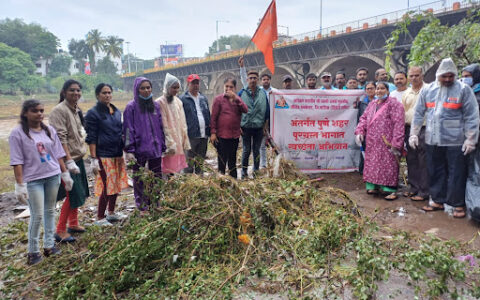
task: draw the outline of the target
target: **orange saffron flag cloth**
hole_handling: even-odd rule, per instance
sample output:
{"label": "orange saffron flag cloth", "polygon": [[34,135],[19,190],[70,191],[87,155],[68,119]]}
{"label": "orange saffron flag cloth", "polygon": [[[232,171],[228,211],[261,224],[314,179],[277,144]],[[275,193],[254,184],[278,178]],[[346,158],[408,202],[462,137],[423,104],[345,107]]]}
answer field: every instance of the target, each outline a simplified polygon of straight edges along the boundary
{"label": "orange saffron flag cloth", "polygon": [[273,51],[273,42],[278,39],[277,25],[276,6],[275,0],[273,0],[269,6],[256,31],[252,38],[252,42],[254,42],[257,47],[263,54],[265,63],[269,70],[274,74],[275,68],[274,64]]}

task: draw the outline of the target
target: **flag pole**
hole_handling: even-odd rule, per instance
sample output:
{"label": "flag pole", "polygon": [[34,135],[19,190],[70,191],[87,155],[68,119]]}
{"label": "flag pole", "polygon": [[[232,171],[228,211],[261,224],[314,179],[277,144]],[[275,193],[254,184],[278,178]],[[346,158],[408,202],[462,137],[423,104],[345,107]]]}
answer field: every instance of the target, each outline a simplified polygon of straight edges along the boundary
{"label": "flag pole", "polygon": [[[249,42],[249,43],[245,49],[243,55],[242,53],[241,57],[244,57],[248,49],[252,43],[252,39],[256,34],[260,26],[258,26],[255,32],[252,36]],[[266,11],[261,19],[262,20],[264,19],[273,3],[276,0],[272,0],[272,1],[268,7]]]}

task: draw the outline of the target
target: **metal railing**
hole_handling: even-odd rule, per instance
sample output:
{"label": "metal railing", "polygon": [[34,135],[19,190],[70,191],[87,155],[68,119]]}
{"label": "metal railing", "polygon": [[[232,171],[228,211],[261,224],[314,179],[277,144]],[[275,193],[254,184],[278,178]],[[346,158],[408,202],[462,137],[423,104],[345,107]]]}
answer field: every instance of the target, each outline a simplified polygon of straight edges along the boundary
{"label": "metal railing", "polygon": [[[365,30],[387,25],[395,24],[401,21],[407,14],[412,16],[418,14],[430,13],[439,14],[456,10],[478,6],[480,5],[480,0],[465,0],[461,1],[455,0],[440,0],[405,9],[395,11],[371,17],[357,20],[337,25],[331,26],[317,30],[298,34],[283,38],[282,41],[278,41],[274,43],[274,48],[305,42],[331,37],[343,34],[347,34],[361,30]],[[197,58],[173,65],[168,65],[160,67],[144,70],[144,73],[150,73],[177,68],[195,64],[224,59],[226,58],[239,56],[243,54],[246,49],[239,49],[237,50],[228,51],[201,58]],[[253,43],[246,53],[253,53],[258,51]],[[135,76],[135,73],[126,73],[121,77],[126,77]]]}

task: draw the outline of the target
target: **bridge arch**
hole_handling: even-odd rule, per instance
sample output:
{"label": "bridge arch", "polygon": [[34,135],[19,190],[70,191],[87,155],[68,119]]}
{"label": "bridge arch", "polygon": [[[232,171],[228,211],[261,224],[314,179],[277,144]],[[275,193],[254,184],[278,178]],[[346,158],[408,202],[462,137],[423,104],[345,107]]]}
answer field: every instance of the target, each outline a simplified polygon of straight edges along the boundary
{"label": "bridge arch", "polygon": [[376,69],[384,67],[384,60],[374,55],[370,54],[358,54],[360,55],[347,56],[343,57],[333,58],[324,63],[320,69],[319,69],[317,74],[321,75],[320,74],[325,71],[332,73],[332,76],[335,76],[336,72],[341,71],[345,72],[347,77],[354,76],[356,71],[359,67],[367,67],[369,71],[368,80],[374,80],[374,74]]}

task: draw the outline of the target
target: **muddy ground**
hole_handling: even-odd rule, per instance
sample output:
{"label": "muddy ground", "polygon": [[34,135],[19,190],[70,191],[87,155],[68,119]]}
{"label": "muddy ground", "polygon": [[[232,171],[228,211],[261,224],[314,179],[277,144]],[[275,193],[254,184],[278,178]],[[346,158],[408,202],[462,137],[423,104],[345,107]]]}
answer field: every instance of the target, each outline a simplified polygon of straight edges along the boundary
{"label": "muddy ground", "polygon": [[[323,177],[322,181],[315,181],[311,188],[330,187],[338,188],[346,191],[357,204],[360,212],[363,216],[374,220],[382,227],[405,230],[420,236],[430,234],[442,239],[454,239],[464,243],[471,242],[469,246],[473,249],[478,249],[480,245],[480,238],[475,238],[479,235],[480,225],[466,218],[462,219],[455,219],[444,212],[434,212],[426,213],[421,210],[421,206],[428,202],[414,202],[400,195],[404,188],[400,188],[398,200],[392,201],[386,201],[382,197],[367,195],[362,177],[359,173],[345,173],[343,174],[314,174],[309,176],[313,178]],[[392,272],[388,281],[380,282],[377,294],[377,299],[413,299],[415,296],[413,288],[407,285],[408,279],[402,275]],[[13,221],[15,215],[20,212],[14,208],[20,205],[12,193],[2,193],[0,197],[0,226],[4,226]],[[258,292],[256,288],[246,287],[240,290],[233,299],[289,299],[288,293],[277,293],[273,294]],[[96,219],[97,197],[90,197],[82,208],[80,214],[82,225],[89,227]],[[126,214],[130,214],[135,210],[132,188],[124,191],[117,201],[117,210]],[[351,292],[348,288],[344,290],[343,299],[353,299]],[[216,160],[210,151],[208,162],[211,166],[216,166]],[[89,163],[86,159],[86,167],[89,174],[90,184],[93,188],[93,177],[89,169]],[[62,202],[57,202],[57,214],[58,215]],[[389,235],[387,230],[381,230],[385,235]],[[29,219],[21,219],[27,223]],[[257,284],[261,286],[261,281]],[[472,299],[468,297],[464,299]]]}

